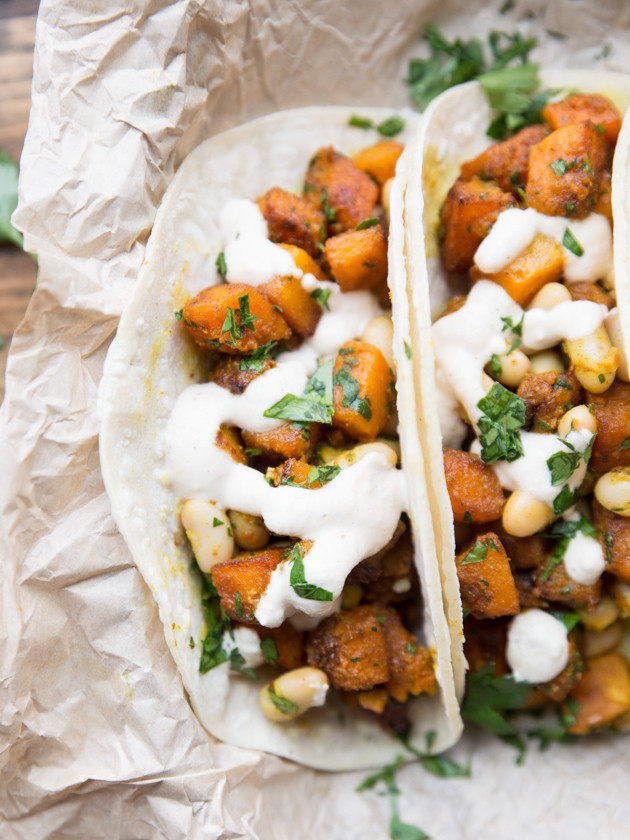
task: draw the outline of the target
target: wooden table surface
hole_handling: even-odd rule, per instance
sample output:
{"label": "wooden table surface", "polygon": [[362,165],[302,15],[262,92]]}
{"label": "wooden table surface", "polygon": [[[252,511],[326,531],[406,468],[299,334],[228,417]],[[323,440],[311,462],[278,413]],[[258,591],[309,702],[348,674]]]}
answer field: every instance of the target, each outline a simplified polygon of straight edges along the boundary
{"label": "wooden table surface", "polygon": [[[36,17],[39,0],[0,0],[0,148],[19,161],[28,122]],[[36,265],[33,259],[13,246],[0,246],[0,343],[5,345],[0,351],[0,403],[3,399],[6,358],[13,332],[23,317],[36,282]]]}

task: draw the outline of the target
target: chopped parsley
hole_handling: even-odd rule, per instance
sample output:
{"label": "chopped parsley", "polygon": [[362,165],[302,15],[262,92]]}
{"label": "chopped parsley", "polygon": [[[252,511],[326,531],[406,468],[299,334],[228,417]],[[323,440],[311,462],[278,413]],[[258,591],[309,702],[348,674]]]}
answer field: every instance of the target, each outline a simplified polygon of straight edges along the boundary
{"label": "chopped parsley", "polygon": [[480,670],[468,673],[466,683],[466,693],[461,709],[462,717],[466,720],[473,722],[482,728],[499,736],[518,736],[517,730],[505,717],[505,712],[521,708],[530,696],[533,687],[528,683],[516,681],[512,675],[493,677],[493,664],[489,664]]}
{"label": "chopped parsley", "polygon": [[522,333],[524,321],[524,314],[516,325],[510,316],[501,317],[501,321],[503,322],[502,333],[509,329],[518,336],[522,338]]}
{"label": "chopped parsley", "polygon": [[246,660],[237,648],[233,648],[230,652],[230,657],[229,655],[231,671],[232,670],[247,677],[253,682],[258,681],[259,678],[255,671],[250,667],[246,666]]}
{"label": "chopped parsley", "polygon": [[[213,583],[211,573],[205,573],[200,570],[201,576],[201,601],[204,614],[209,630],[201,643],[202,649],[199,666],[200,673],[204,673],[229,660],[228,655],[222,645],[224,631],[228,632],[233,636],[230,619],[221,606],[219,594]],[[194,559],[191,568],[199,568]]]}
{"label": "chopped parsley", "polygon": [[383,137],[392,137],[400,133],[404,129],[405,125],[404,120],[398,116],[392,116],[392,117],[384,121],[377,126],[377,130]]}
{"label": "chopped parsley", "polygon": [[567,162],[562,158],[558,158],[558,159],[549,164],[549,165],[552,170],[557,176],[562,177],[575,166],[575,161]]}
{"label": "chopped parsley", "polygon": [[562,562],[570,541],[578,532],[596,539],[598,535],[598,531],[586,517],[581,514],[579,520],[566,520],[560,519],[555,522],[543,536],[557,540],[557,543],[546,564],[542,579],[543,583],[547,581],[553,568]]}
{"label": "chopped parsley", "polygon": [[492,354],[489,365],[491,373],[494,378],[499,378],[502,373],[502,365],[499,356],[496,354]]}
{"label": "chopped parsley", "polygon": [[288,420],[300,423],[319,422],[328,424],[332,423],[333,389],[333,370],[334,360],[331,359],[318,367],[305,386],[304,396],[299,397],[292,394],[287,394],[263,413],[265,417]]}
{"label": "chopped parsley", "polygon": [[481,540],[476,540],[472,547],[460,562],[460,566],[481,562],[485,560],[489,549],[498,553],[498,549],[495,543],[492,539],[488,539],[485,543]]}
{"label": "chopped parsley", "polygon": [[372,410],[370,405],[369,398],[363,398],[359,395],[360,389],[359,383],[352,377],[351,372],[352,368],[356,366],[357,360],[352,357],[353,348],[342,348],[341,354],[342,350],[346,350],[343,366],[333,377],[333,384],[342,387],[344,395],[342,401],[342,405],[349,408],[362,416],[365,420],[369,421],[372,416]]}
{"label": "chopped parsley", "polygon": [[626,438],[625,438],[618,448],[621,450],[625,450],[630,449],[630,437]]}
{"label": "chopped parsley", "polygon": [[412,359],[412,351],[410,346],[408,342],[407,341],[403,341],[404,348],[405,354],[408,359]]}
{"label": "chopped parsley", "polygon": [[329,309],[328,302],[331,293],[331,289],[327,288],[315,288],[309,295],[318,302],[323,308]]}
{"label": "chopped parsley", "polygon": [[264,655],[266,664],[271,664],[275,665],[279,656],[277,645],[272,637],[268,636],[261,640],[260,647]]}
{"label": "chopped parsley", "polygon": [[183,309],[180,309],[180,310],[174,313],[176,320],[182,320],[183,318]]}
{"label": "chopped parsley", "polygon": [[245,617],[245,612],[241,596],[239,591],[237,590],[234,597],[235,608],[235,612],[238,617]]}
{"label": "chopped parsley", "polygon": [[389,835],[392,840],[429,840],[429,836],[421,829],[401,821],[399,816],[398,801],[399,791],[395,779],[395,773],[405,762],[404,757],[399,756],[396,760],[379,771],[365,778],[356,789],[358,793],[372,788],[378,783],[384,783],[389,798],[391,813],[389,828]]}
{"label": "chopped parsley", "polygon": [[569,228],[566,228],[563,235],[562,244],[565,248],[578,257],[582,256],[584,252],[582,247],[575,238]]}
{"label": "chopped parsley", "polygon": [[566,483],[570,478],[579,466],[581,458],[581,453],[572,448],[574,451],[560,451],[553,454],[546,462],[551,475],[551,482],[552,486],[558,486]]}
{"label": "chopped parsley", "polygon": [[553,507],[554,513],[558,516],[563,513],[577,501],[578,495],[578,490],[572,491],[566,484],[559,494],[555,498],[553,501]]}
{"label": "chopped parsley", "polygon": [[225,320],[221,329],[221,334],[229,333],[230,337],[226,342],[234,347],[241,338],[244,329],[254,332],[255,330],[253,323],[259,317],[249,312],[249,292],[238,297],[239,306],[238,310],[228,306]]}
{"label": "chopped parsley", "polygon": [[370,228],[379,224],[379,220],[376,218],[367,218],[359,223],[356,228],[357,231],[359,231]]}
{"label": "chopped parsley", "polygon": [[224,522],[216,517],[214,517],[213,520],[213,527],[217,527],[222,525],[225,523]]}
{"label": "chopped parsley", "polygon": [[297,714],[299,710],[299,706],[294,702],[287,698],[277,693],[274,688],[273,684],[270,684],[267,690],[270,699],[274,706],[283,714],[288,716],[292,716]]}
{"label": "chopped parsley", "polygon": [[263,370],[264,364],[270,357],[272,352],[279,342],[272,340],[261,345],[250,355],[239,360],[239,371],[249,371],[260,372]]}
{"label": "chopped parsley", "polygon": [[335,478],[340,473],[341,469],[338,465],[324,465],[322,466],[313,466],[310,470],[307,477],[307,483],[311,486],[319,481],[321,484],[325,484]]}
{"label": "chopped parsley", "polygon": [[360,128],[364,130],[367,130],[373,127],[373,122],[371,119],[355,115],[352,115],[347,123],[351,126]]}
{"label": "chopped parsley", "polygon": [[217,257],[215,263],[218,272],[224,281],[227,276],[227,266],[224,253],[222,250]]}
{"label": "chopped parsley", "polygon": [[479,428],[481,432],[480,441],[482,447],[481,457],[485,464],[493,463],[498,460],[514,461],[524,454],[521,440],[518,431],[525,423],[525,405],[522,399],[505,388],[496,381],[489,392],[476,405],[483,413],[478,422]]}
{"label": "chopped parsley", "polygon": [[565,628],[567,629],[567,633],[571,632],[580,621],[581,619],[580,615],[573,613],[559,611],[549,610],[549,614],[564,624]]}
{"label": "chopped parsley", "polygon": [[298,543],[296,543],[291,551],[288,561],[292,565],[290,576],[290,584],[298,596],[305,599],[310,600],[327,602],[333,600],[333,595],[330,591],[311,584],[306,581],[302,552]]}
{"label": "chopped parsley", "polygon": [[336,211],[330,203],[328,199],[327,188],[324,187],[321,191],[321,198],[322,210],[326,219],[327,223],[332,223],[336,222]]}

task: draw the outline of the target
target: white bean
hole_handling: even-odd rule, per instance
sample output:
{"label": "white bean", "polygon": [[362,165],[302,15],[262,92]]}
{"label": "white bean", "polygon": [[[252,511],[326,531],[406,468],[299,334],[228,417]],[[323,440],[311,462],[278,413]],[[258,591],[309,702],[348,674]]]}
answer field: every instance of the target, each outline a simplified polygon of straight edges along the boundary
{"label": "white bean", "polygon": [[517,349],[509,353],[505,353],[498,356],[498,361],[501,367],[501,371],[497,378],[500,383],[505,386],[511,388],[515,388],[519,386],[523,379],[530,369],[530,359],[521,351]]}
{"label": "white bean", "polygon": [[270,534],[264,524],[262,517],[247,514],[233,510],[229,510],[228,515],[231,523],[233,536],[236,543],[239,547],[245,550],[253,550],[262,548],[266,546],[270,538]]}
{"label": "white bean", "polygon": [[548,371],[565,372],[565,366],[560,354],[552,350],[545,350],[530,356],[530,371],[533,373],[543,373]]}
{"label": "white bean", "polygon": [[608,596],[603,596],[593,610],[582,610],[579,612],[581,621],[586,629],[596,632],[600,632],[604,630],[618,619],[620,615],[620,610],[618,605],[612,597]]}
{"label": "white bean", "polygon": [[580,405],[572,408],[563,415],[558,424],[558,436],[565,438],[571,430],[579,431],[582,430],[587,430],[594,434],[597,432],[597,423],[595,415],[589,409],[587,405]]}
{"label": "white bean", "polygon": [[630,517],[630,468],[621,466],[612,469],[599,478],[594,489],[596,499],[605,509],[624,517]]}
{"label": "white bean", "polygon": [[531,536],[541,530],[554,519],[553,510],[545,503],[524,490],[516,490],[511,493],[505,505],[502,517],[503,528],[510,534],[519,537]]}
{"label": "white bean", "polygon": [[567,287],[560,283],[551,282],[544,285],[536,294],[527,307],[527,309],[541,308],[546,310],[550,310],[561,303],[571,301],[572,297],[570,292]]}
{"label": "white bean", "polygon": [[183,505],[180,513],[180,517],[198,564],[202,571],[208,573],[215,564],[230,559],[234,551],[234,542],[227,513],[213,502],[200,499],[189,499]]}
{"label": "white bean", "polygon": [[260,692],[260,703],[264,716],[271,721],[281,723],[290,721],[312,707],[324,705],[329,685],[328,676],[322,670],[311,667],[303,667],[286,672],[262,688]]}
{"label": "white bean", "polygon": [[587,630],[583,633],[581,646],[583,655],[588,659],[603,655],[609,652],[621,642],[623,634],[623,628],[621,622],[617,621],[605,629],[599,632],[595,631]]}
{"label": "white bean", "polygon": [[342,452],[334,459],[333,464],[340,467],[343,470],[359,461],[371,452],[380,452],[386,456],[391,466],[396,467],[398,459],[398,453],[395,447],[388,442],[381,440],[375,440],[374,442],[358,445]]}
{"label": "white bean", "polygon": [[582,386],[594,393],[603,393],[612,385],[620,360],[619,350],[611,344],[606,329],[602,323],[592,334],[576,340],[565,340],[564,344],[565,350],[573,365],[575,374]]}
{"label": "white bean", "polygon": [[361,340],[374,346],[381,351],[392,371],[395,371],[393,352],[392,346],[393,340],[393,323],[391,317],[384,315],[378,315],[370,320],[364,329],[361,335]]}

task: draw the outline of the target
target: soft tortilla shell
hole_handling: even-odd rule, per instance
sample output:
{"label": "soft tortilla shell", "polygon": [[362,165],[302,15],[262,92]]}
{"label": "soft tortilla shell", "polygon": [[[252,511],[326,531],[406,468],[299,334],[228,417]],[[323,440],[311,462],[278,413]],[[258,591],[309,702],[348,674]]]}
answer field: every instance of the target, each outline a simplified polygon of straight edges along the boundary
{"label": "soft tortilla shell", "polygon": [[[170,488],[164,465],[162,435],[176,397],[189,383],[204,380],[204,362],[173,317],[191,295],[218,280],[214,263],[220,246],[218,220],[220,209],[231,197],[255,198],[276,185],[298,192],[310,156],[321,146],[332,145],[349,155],[378,138],[375,131],[366,132],[347,126],[352,111],[345,108],[306,108],[274,114],[205,141],[184,161],[160,207],[136,289],[123,314],[116,337],[109,351],[100,393],[102,423],[100,447],[102,470],[115,518],[138,567],[156,598],[168,645],[177,664],[194,709],[202,724],[217,738],[234,745],[265,750],[320,769],[343,770],[376,766],[392,760],[401,752],[399,742],[359,715],[353,715],[344,702],[330,702],[287,725],[272,724],[263,717],[257,696],[262,685],[230,672],[227,662],[205,674],[199,674],[199,641],[205,634],[198,575],[189,571],[190,551],[177,516],[178,501]],[[418,547],[418,564],[425,602],[425,637],[435,650],[440,690],[435,697],[422,696],[411,700],[414,744],[424,749],[427,732],[436,732],[435,750],[448,748],[462,732],[453,687],[447,629],[442,609],[440,583],[434,552],[431,569],[424,568]],[[413,523],[421,520],[423,466],[415,457],[409,473],[410,513]],[[361,113],[378,123],[392,114],[384,109],[361,109]],[[403,429],[414,425],[400,412]],[[396,309],[404,311],[406,304],[397,302]]]}

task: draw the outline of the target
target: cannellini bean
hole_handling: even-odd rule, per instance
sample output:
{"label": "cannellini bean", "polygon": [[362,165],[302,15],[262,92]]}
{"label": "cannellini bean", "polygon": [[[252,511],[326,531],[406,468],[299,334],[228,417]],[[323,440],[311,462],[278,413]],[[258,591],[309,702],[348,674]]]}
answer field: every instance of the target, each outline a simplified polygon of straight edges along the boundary
{"label": "cannellini bean", "polygon": [[209,572],[216,563],[228,560],[232,557],[234,550],[234,541],[227,513],[213,502],[200,499],[189,499],[182,506],[180,517],[198,564],[202,571]]}
{"label": "cannellini bean", "polygon": [[585,429],[589,431],[594,435],[597,431],[597,423],[595,415],[589,409],[587,405],[578,405],[566,412],[560,420],[558,424],[558,435],[563,438],[567,436],[571,430],[579,431]]}
{"label": "cannellini bean", "polygon": [[324,704],[329,686],[328,676],[322,670],[311,667],[303,667],[286,672],[262,688],[260,692],[260,703],[264,716],[271,721],[280,723],[289,721],[300,715],[310,708]]}
{"label": "cannellini bean", "polygon": [[523,379],[530,369],[530,359],[521,351],[517,349],[509,353],[502,354],[497,357],[501,366],[501,372],[497,377],[499,382],[503,385],[510,388],[515,388],[519,386]]}
{"label": "cannellini bean", "polygon": [[554,518],[553,510],[545,503],[523,490],[514,490],[507,500],[502,517],[503,528],[510,534],[519,537],[531,536],[547,526]]}
{"label": "cannellini bean", "polygon": [[384,315],[378,315],[370,320],[364,329],[361,335],[361,340],[370,344],[378,348],[385,358],[390,368],[395,371],[393,352],[392,346],[393,340],[393,323],[391,317]]}
{"label": "cannellini bean", "polygon": [[593,610],[583,610],[579,611],[581,621],[586,629],[596,632],[601,632],[615,622],[620,616],[620,608],[614,599],[609,596],[603,596],[600,601]]}
{"label": "cannellini bean", "polygon": [[630,617],[630,583],[616,579],[612,585],[612,592],[616,603],[620,611],[620,615],[624,618]]}
{"label": "cannellini bean", "polygon": [[372,452],[379,452],[385,455],[393,468],[397,465],[398,457],[397,451],[390,443],[383,440],[375,440],[374,442],[358,445],[350,449],[344,451],[334,459],[333,464],[340,467],[342,470],[358,462],[368,454]]}
{"label": "cannellini bean", "polygon": [[545,350],[530,356],[530,373],[543,373],[549,371],[564,372],[566,368],[561,356],[556,351],[550,350]]}
{"label": "cannellini bean", "polygon": [[630,468],[621,466],[614,468],[600,477],[596,483],[594,491],[597,501],[604,507],[610,511],[624,517],[630,517]]}
{"label": "cannellini bean", "polygon": [[384,182],[381,189],[381,204],[385,211],[389,212],[390,202],[390,195],[394,179],[393,177]]}
{"label": "cannellini bean", "polygon": [[583,634],[582,639],[582,652],[587,659],[600,656],[610,651],[614,648],[621,642],[623,634],[623,628],[621,622],[617,621],[602,631],[598,632],[590,630],[586,630]]}
{"label": "cannellini bean", "polygon": [[612,345],[605,328],[602,323],[592,334],[576,340],[565,340],[564,344],[565,350],[571,361],[576,375],[582,386],[594,393],[603,393],[612,385],[620,360],[620,354],[618,349]]}
{"label": "cannellini bean", "polygon": [[262,548],[266,546],[270,538],[270,534],[264,524],[262,517],[247,514],[233,510],[228,510],[228,515],[231,523],[233,536],[236,543],[239,547],[245,550],[253,550]]}
{"label": "cannellini bean", "polygon": [[526,309],[543,308],[541,309],[550,310],[561,303],[571,301],[572,297],[567,287],[560,283],[551,282],[543,286],[530,302]]}
{"label": "cannellini bean", "polygon": [[625,348],[626,344],[623,333],[618,308],[615,308],[605,319],[605,325],[610,339],[613,345],[618,348],[620,355],[620,362],[615,376],[624,381],[630,382],[630,374],[628,364],[628,356]]}

